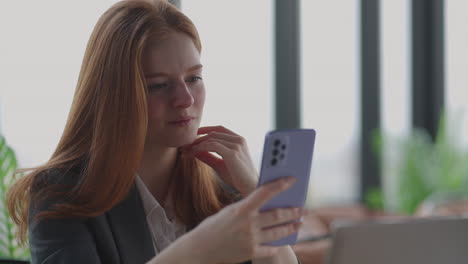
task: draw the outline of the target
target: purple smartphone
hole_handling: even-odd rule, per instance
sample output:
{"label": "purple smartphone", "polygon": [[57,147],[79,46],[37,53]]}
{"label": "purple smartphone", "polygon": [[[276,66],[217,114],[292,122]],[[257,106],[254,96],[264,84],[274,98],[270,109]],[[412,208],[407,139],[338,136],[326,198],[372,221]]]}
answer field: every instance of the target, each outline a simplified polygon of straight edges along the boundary
{"label": "purple smartphone", "polygon": [[[274,197],[260,208],[260,212],[276,208],[303,207],[306,199],[308,187],[316,133],[314,129],[296,129],[292,130],[277,130],[266,133],[260,175],[258,186],[262,185],[276,179],[287,176],[293,176],[297,179],[294,185],[290,188]],[[295,244],[297,240],[297,232],[281,239],[267,243],[266,245],[278,246]]]}

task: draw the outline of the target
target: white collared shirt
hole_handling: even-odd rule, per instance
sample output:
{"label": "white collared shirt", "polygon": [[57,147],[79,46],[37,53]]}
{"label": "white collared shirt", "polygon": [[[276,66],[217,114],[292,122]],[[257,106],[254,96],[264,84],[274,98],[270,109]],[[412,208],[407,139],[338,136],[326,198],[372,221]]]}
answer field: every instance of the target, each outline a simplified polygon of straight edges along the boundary
{"label": "white collared shirt", "polygon": [[166,212],[165,210],[158,202],[151,193],[141,178],[137,175],[135,180],[137,189],[138,189],[144,207],[146,218],[151,234],[156,255],[182,235],[186,232],[186,227],[175,218],[171,212]]}

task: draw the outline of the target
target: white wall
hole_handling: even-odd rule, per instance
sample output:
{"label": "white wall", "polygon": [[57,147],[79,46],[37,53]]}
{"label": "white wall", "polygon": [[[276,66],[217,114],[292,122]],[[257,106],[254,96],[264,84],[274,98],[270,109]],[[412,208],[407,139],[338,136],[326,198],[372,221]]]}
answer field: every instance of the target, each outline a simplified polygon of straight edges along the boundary
{"label": "white wall", "polygon": [[95,1],[91,0],[71,1],[48,0],[44,1],[2,1],[0,11],[0,30],[2,38],[0,42],[0,74],[1,122],[2,132],[16,152],[21,166],[35,166],[47,160],[56,146],[63,129],[70,106],[86,44],[92,30],[98,18],[115,0],[103,0]]}

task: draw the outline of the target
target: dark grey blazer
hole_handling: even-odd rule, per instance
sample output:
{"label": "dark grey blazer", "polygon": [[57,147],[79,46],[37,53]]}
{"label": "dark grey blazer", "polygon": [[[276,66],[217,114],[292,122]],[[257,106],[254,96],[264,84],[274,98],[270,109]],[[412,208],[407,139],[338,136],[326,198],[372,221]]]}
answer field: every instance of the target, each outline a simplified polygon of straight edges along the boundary
{"label": "dark grey blazer", "polygon": [[81,219],[67,219],[36,221],[31,220],[36,213],[49,207],[50,203],[44,203],[35,209],[30,208],[29,240],[32,260],[32,264],[57,264],[61,263],[74,264],[95,264],[99,263],[120,264],[136,264],[145,263],[155,256],[152,240],[140,196],[134,185],[127,198],[104,214],[93,218]]}

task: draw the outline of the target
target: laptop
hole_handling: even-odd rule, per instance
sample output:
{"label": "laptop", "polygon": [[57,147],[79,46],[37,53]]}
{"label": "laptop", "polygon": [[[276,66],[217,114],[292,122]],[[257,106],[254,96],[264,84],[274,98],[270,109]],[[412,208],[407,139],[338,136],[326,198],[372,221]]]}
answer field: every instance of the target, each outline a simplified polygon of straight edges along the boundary
{"label": "laptop", "polygon": [[332,246],[327,257],[327,264],[464,264],[468,263],[468,218],[464,217],[450,218],[436,218],[386,222],[364,223],[338,227],[334,230]]}

